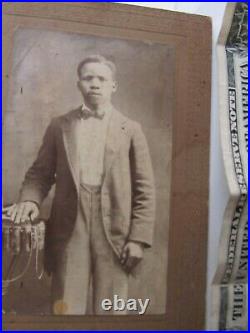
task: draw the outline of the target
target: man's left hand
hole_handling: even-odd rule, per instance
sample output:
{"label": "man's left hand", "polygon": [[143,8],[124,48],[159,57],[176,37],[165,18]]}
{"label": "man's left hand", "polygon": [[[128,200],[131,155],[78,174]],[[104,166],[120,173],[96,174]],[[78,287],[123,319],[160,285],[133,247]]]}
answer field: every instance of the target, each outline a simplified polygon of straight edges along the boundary
{"label": "man's left hand", "polygon": [[127,272],[131,272],[140,261],[142,260],[144,252],[144,247],[142,243],[137,242],[129,241],[124,247],[122,251],[120,259],[121,263],[124,267]]}

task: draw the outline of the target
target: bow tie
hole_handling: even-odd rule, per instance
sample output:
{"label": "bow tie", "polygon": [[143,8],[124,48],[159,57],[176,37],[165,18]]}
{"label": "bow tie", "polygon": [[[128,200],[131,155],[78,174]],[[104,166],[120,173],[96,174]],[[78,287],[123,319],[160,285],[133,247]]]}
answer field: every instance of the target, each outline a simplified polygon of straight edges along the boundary
{"label": "bow tie", "polygon": [[104,112],[100,112],[102,113],[92,110],[88,109],[84,109],[81,111],[81,115],[83,119],[87,119],[91,117],[99,119],[103,119],[103,118],[105,114]]}

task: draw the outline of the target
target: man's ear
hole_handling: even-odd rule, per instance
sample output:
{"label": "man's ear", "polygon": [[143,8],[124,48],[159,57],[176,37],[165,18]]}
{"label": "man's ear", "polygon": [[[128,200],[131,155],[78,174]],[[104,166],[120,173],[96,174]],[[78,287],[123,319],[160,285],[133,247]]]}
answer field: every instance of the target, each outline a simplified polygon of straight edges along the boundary
{"label": "man's ear", "polygon": [[113,92],[116,92],[118,88],[118,86],[117,81],[113,81],[113,86],[112,86],[113,88]]}

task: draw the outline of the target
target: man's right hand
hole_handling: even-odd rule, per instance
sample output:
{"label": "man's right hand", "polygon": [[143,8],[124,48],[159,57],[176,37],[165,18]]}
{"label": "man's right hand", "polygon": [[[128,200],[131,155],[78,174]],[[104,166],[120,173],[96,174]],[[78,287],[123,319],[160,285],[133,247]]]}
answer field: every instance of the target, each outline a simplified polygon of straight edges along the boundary
{"label": "man's right hand", "polygon": [[29,201],[24,201],[26,202],[20,202],[9,207],[3,208],[1,213],[5,213],[14,223],[21,223],[26,221],[29,220],[33,221],[34,219],[38,217],[39,213],[39,209],[37,204],[33,202]]}

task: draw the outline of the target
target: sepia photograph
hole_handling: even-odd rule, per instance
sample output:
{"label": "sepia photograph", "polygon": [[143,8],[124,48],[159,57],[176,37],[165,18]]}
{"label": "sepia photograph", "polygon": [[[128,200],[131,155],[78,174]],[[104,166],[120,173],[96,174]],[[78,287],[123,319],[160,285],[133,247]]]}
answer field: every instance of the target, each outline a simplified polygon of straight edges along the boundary
{"label": "sepia photograph", "polygon": [[172,138],[173,84],[175,62],[174,47],[158,43],[92,36],[87,34],[69,33],[43,29],[21,28],[14,33],[12,66],[8,88],[7,108],[4,114],[3,143],[3,264],[3,309],[5,313],[24,315],[127,315],[165,314],[166,310],[167,281],[167,259]]}

